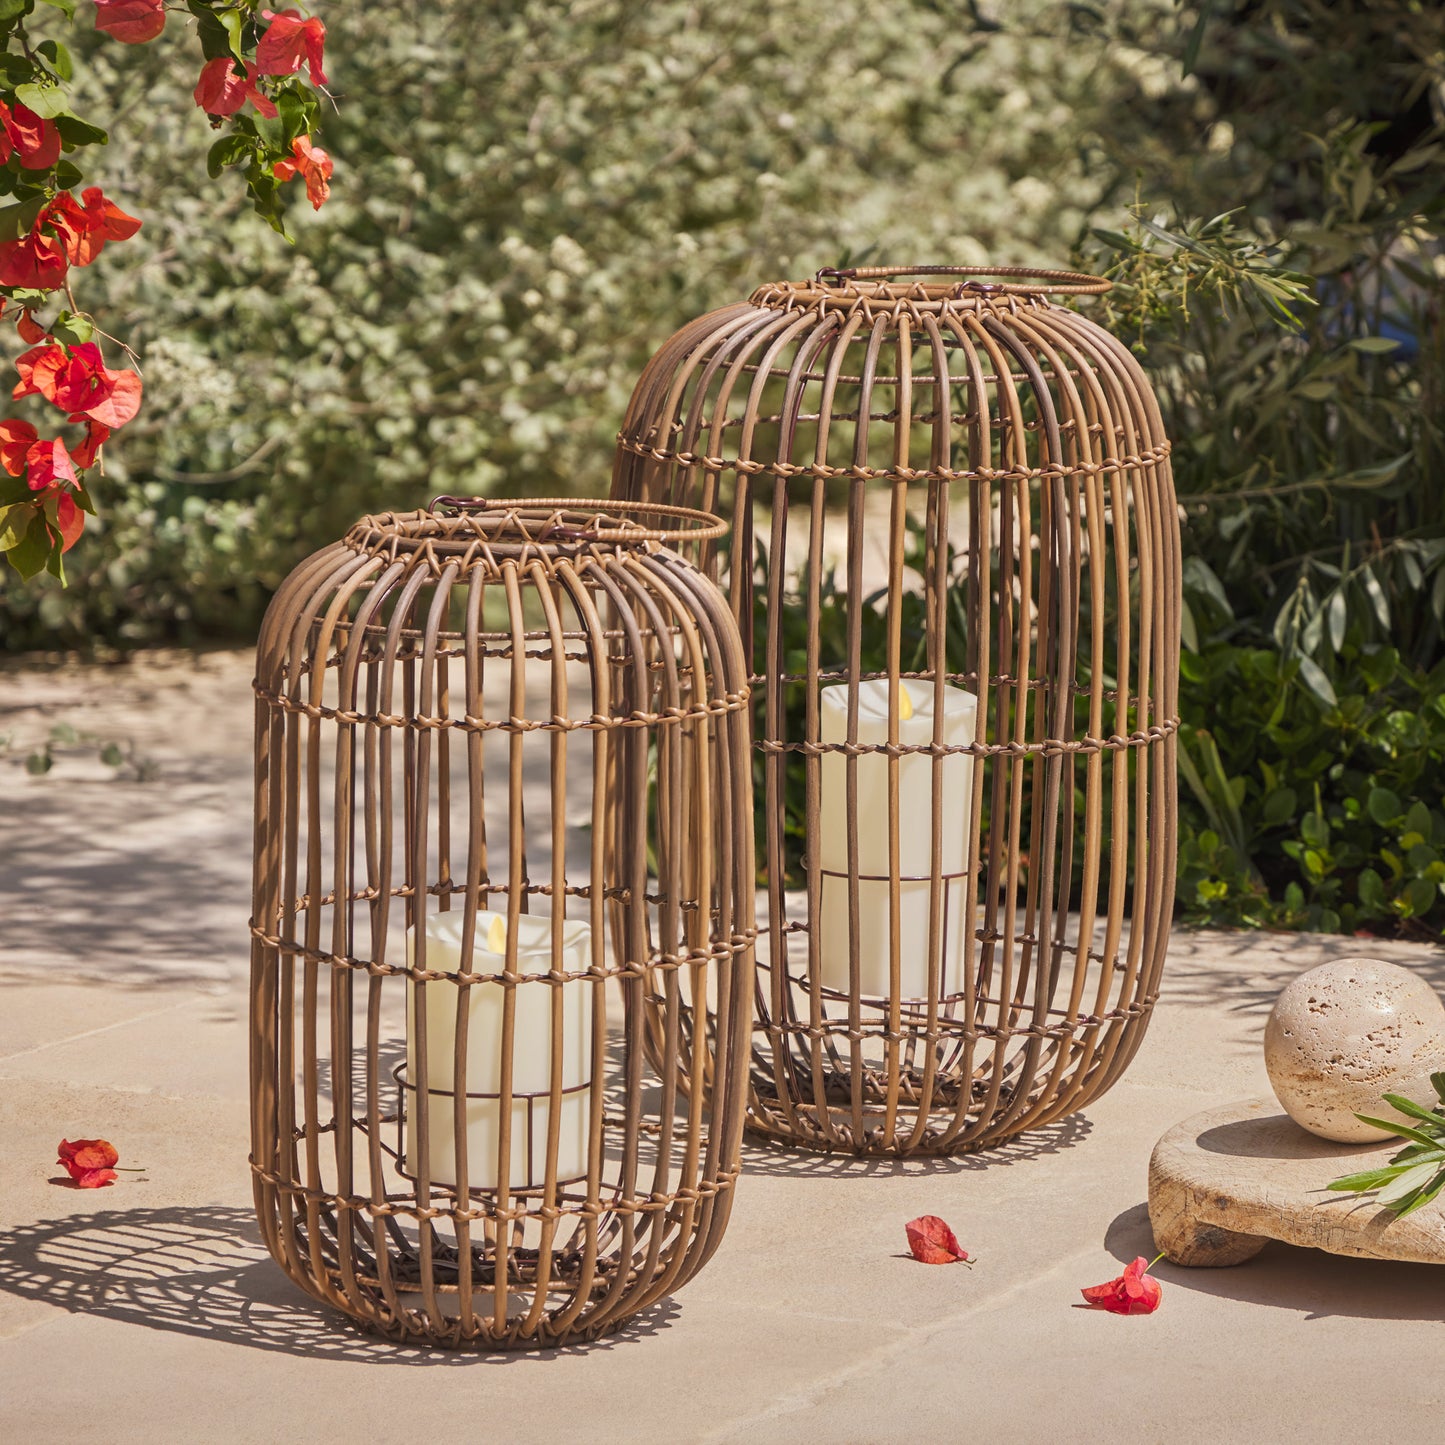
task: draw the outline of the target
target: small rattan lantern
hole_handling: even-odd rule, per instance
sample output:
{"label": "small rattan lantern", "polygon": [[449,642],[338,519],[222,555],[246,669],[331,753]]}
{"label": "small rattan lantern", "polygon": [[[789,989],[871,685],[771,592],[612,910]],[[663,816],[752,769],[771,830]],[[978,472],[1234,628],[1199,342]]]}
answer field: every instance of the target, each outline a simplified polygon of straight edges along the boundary
{"label": "small rattan lantern", "polygon": [[619,438],[613,496],[714,509],[732,519],[731,543],[700,558],[723,579],[752,655],[762,863],[769,916],[761,934],[750,1127],[787,1143],[864,1154],[949,1154],[978,1148],[1075,1111],[1117,1079],[1139,1044],[1158,989],[1171,913],[1176,851],[1175,735],[1180,603],[1179,531],[1166,442],[1152,391],[1125,345],[1054,298],[1103,292],[1108,282],[1066,272],[927,267],[822,272],[811,282],[774,284],[686,326],[654,356],[637,385]]}
{"label": "small rattan lantern", "polygon": [[[308,1292],[394,1339],[500,1349],[598,1337],[685,1283],[719,1244],[739,1163],[753,982],[754,871],[745,656],[724,596],[667,544],[713,540],[719,519],[663,506],[444,499],[427,511],[366,518],[291,574],[268,611],[258,649],[252,1041],[252,1165],[261,1230],[276,1261]],[[706,1027],[693,1028],[692,999],[710,1001]]]}

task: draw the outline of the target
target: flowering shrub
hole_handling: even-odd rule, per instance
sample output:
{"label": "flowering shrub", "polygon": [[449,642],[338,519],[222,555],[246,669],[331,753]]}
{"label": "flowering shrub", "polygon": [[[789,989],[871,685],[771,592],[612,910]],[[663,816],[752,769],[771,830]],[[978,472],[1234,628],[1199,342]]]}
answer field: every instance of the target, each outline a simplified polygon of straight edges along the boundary
{"label": "flowering shrub", "polygon": [[[108,243],[126,241],[142,226],[94,185],[75,192],[85,176],[73,158],[87,147],[106,144],[106,132],[69,109],[73,59],[58,39],[35,40],[26,26],[40,4],[74,19],[75,0],[0,0],[0,195],[10,199],[0,210],[0,315],[13,314],[19,338],[31,347],[16,359],[15,399],[37,396],[60,410],[73,431],[47,435],[50,427],[19,418],[0,421],[0,549],[23,578],[47,569],[64,582],[63,554],[76,542],[94,505],[87,482],[107,438],[137,415],[142,401],[142,379],[134,367],[109,368],[99,342],[110,341],[134,360],[124,342],[104,332],[76,301],[73,272],[92,263]],[[282,187],[299,174],[311,204],[319,209],[329,195],[332,159],[314,143],[324,71],[325,24],[294,9],[277,13],[252,0],[186,0],[203,60],[193,99],[223,134],[210,149],[207,168],[214,177],[229,166],[240,170],[255,210],[284,235]],[[95,0],[95,29],[124,44],[143,44],[161,35],[175,9],[158,0]]]}

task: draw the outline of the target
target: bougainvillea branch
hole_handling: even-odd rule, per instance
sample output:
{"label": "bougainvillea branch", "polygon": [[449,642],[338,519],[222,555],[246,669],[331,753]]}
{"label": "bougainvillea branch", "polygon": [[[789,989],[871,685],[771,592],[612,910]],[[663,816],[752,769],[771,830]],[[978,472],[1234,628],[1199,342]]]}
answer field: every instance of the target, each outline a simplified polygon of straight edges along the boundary
{"label": "bougainvillea branch", "polygon": [[[94,262],[107,244],[128,240],[142,225],[93,185],[76,191],[85,177],[74,158],[87,147],[106,144],[108,134],[70,109],[71,56],[59,40],[35,40],[25,25],[40,6],[75,20],[76,0],[0,0],[0,316],[13,313],[19,339],[31,348],[16,358],[15,400],[37,396],[64,414],[69,434],[21,418],[0,420],[0,552],[27,579],[45,569],[64,582],[63,555],[82,534],[85,516],[96,512],[87,481],[109,436],[137,416],[144,388],[137,369],[108,367],[99,341],[114,341],[75,300],[73,272]],[[193,98],[221,135],[211,147],[207,166],[213,178],[229,167],[240,172],[256,211],[284,236],[284,186],[299,175],[310,203],[318,210],[328,197],[333,161],[314,141],[324,86],[324,23],[295,9],[274,12],[255,0],[187,0],[183,8],[160,0],[95,0],[94,29],[124,44],[144,44],[161,35],[174,16],[194,31],[203,59]]]}

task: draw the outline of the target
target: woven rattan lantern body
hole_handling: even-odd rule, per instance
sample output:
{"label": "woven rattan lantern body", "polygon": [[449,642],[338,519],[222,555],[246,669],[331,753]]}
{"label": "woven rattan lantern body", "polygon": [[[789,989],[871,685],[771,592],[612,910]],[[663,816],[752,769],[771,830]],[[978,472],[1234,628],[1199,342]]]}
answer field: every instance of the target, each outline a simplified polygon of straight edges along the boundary
{"label": "woven rattan lantern body", "polygon": [[[430,511],[369,518],[297,569],[279,591],[262,628],[257,665],[256,831],[252,1008],[252,1164],[261,1230],[275,1259],[308,1292],[395,1339],[503,1348],[594,1338],[683,1284],[715,1250],[728,1217],[742,1134],[755,940],[746,660],[723,594],[665,544],[720,534],[721,522],[664,508],[444,501]],[[694,1029],[690,999],[711,1001],[706,1028]]]}
{"label": "woven rattan lantern body", "polygon": [[684,328],[655,355],[636,387],[619,440],[613,496],[711,508],[732,518],[731,543],[701,559],[723,580],[752,653],[761,847],[769,919],[761,930],[750,1127],[793,1144],[865,1154],[959,1153],[1073,1112],[1115,1081],[1138,1046],[1157,993],[1171,913],[1176,851],[1175,733],[1180,599],[1179,531],[1166,443],[1152,390],[1125,345],[1052,297],[1107,290],[1107,282],[1063,272],[825,272],[812,282],[773,284]]}

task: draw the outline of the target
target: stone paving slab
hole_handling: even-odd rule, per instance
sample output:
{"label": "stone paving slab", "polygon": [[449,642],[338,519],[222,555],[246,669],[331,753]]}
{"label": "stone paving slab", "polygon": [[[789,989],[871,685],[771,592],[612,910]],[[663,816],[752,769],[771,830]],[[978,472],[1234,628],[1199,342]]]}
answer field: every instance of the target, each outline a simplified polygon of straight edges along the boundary
{"label": "stone paving slab", "polygon": [[[1213,1104],[1268,1091],[1260,1041],[1269,1004],[1288,977],[1329,957],[1364,951],[1410,963],[1445,990],[1445,954],[1357,940],[1177,933],[1161,1002],[1138,1057],[1120,1085],[1081,1114],[986,1154],[951,1161],[859,1164],[749,1146],[730,1229],[712,1262],[680,1294],[608,1341],[540,1356],[468,1356],[402,1348],[366,1337],[292,1287],[261,1249],[252,1219],[246,1153],[245,1010],[249,739],[230,734],[216,747],[186,717],[225,713],[249,727],[245,656],[224,654],[102,679],[0,672],[0,705],[41,727],[70,709],[74,726],[141,730],[185,807],[177,837],[158,786],[88,776],[76,757],[28,786],[23,829],[7,828],[0,887],[7,912],[0,967],[0,1440],[48,1442],[74,1434],[63,1401],[85,1402],[88,1432],[122,1443],[484,1439],[512,1442],[879,1442],[990,1437],[1018,1441],[1296,1441],[1437,1438],[1445,1400],[1445,1268],[1353,1260],[1275,1244],[1237,1270],[1191,1271],[1160,1264],[1164,1305],[1153,1317],[1119,1318],[1081,1308],[1078,1292],[1151,1249],[1145,1204],[1150,1149],[1172,1124]],[[55,1142],[89,1133],[110,1137],[147,1172],[95,1193],[52,1183]],[[923,1212],[944,1215],[979,1261],[974,1268],[919,1266],[904,1256],[903,1222]],[[151,920],[142,950],[106,923],[110,906]],[[188,690],[200,711],[171,707],[163,729],[153,714]]]}

